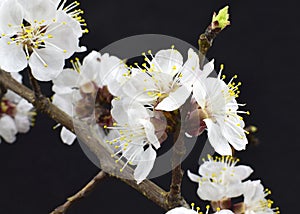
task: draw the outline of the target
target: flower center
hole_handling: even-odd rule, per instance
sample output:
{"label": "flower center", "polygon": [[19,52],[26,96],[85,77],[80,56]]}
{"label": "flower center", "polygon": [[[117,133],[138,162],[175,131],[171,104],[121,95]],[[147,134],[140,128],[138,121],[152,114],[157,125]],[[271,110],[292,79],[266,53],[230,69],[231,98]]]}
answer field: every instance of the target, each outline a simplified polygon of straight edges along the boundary
{"label": "flower center", "polygon": [[22,45],[25,52],[27,60],[29,60],[30,56],[33,52],[37,55],[38,59],[42,62],[45,67],[48,67],[48,65],[41,57],[36,50],[39,49],[45,48],[46,46],[54,48],[61,52],[66,53],[67,51],[57,46],[50,41],[54,37],[51,33],[62,26],[68,24],[65,22],[58,23],[55,18],[47,24],[45,20],[37,21],[39,20],[34,20],[33,23],[29,23],[25,19],[21,25],[16,25],[8,24],[9,27],[14,29],[15,27],[16,31],[11,34],[7,34],[3,33],[1,37],[8,37],[10,40],[6,43],[9,45],[15,44],[16,45]]}
{"label": "flower center", "polygon": [[0,101],[0,116],[2,116],[4,114],[14,117],[12,116],[15,116],[16,112],[16,105],[11,102],[8,100],[4,98]]}

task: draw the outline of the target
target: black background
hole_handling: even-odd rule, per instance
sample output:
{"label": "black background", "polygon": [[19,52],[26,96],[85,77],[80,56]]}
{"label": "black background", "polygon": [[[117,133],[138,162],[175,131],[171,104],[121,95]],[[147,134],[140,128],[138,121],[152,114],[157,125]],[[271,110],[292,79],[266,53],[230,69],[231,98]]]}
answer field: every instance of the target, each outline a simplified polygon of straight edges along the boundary
{"label": "black background", "polygon": [[[299,48],[299,10],[296,1],[231,1],[191,0],[179,1],[84,1],[81,6],[85,11],[85,17],[88,23],[90,32],[82,39],[82,44],[87,45],[89,50],[98,50],[115,41],[132,35],[150,33],[170,35],[186,41],[196,46],[198,37],[209,23],[212,13],[229,4],[232,24],[216,40],[207,57],[216,59],[216,67],[224,63],[227,76],[239,75],[239,80],[243,82],[242,92],[239,102],[247,102],[247,108],[253,113],[247,118],[247,122],[258,126],[261,143],[258,147],[249,147],[247,151],[239,154],[243,163],[251,165],[256,171],[250,178],[263,180],[264,185],[270,188],[273,193],[271,197],[284,213],[296,212],[298,199],[300,173],[298,172],[299,154],[298,122],[299,62],[298,52]],[[18,135],[18,141],[12,145],[4,143],[0,144],[0,214],[28,213],[39,214],[48,213],[87,183],[98,171],[83,153],[78,143],[70,147],[60,142],[58,130],[51,130],[55,123],[43,115],[39,115],[35,126],[28,135]],[[117,180],[109,179],[98,186],[90,196],[71,208],[68,213],[73,214],[120,213],[165,213],[161,209],[134,190]],[[183,194],[189,202],[199,203],[196,193],[196,185],[190,182],[184,177]],[[197,170],[198,151],[194,151],[185,163],[185,169]],[[169,185],[170,176],[167,175],[154,180],[165,188]],[[44,92],[50,96],[49,84],[43,84]]]}

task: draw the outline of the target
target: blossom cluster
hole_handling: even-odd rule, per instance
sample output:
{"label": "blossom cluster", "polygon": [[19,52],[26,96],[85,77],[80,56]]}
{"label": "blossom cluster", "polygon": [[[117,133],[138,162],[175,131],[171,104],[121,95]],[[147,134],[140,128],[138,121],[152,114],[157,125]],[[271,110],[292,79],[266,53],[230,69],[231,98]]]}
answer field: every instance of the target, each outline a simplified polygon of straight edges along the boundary
{"label": "blossom cluster", "polygon": [[[7,143],[11,143],[15,142],[17,133],[27,133],[32,125],[35,114],[32,104],[21,98],[20,96],[9,90],[3,95],[0,101],[0,143],[2,137]],[[22,77],[19,73],[14,73],[13,76],[17,81],[22,82]]]}
{"label": "blossom cluster", "polygon": [[65,60],[77,52],[85,50],[85,47],[79,47],[79,39],[86,30],[81,30],[85,24],[80,15],[83,11],[74,9],[79,3],[75,2],[65,7],[65,1],[51,0],[3,0],[0,6],[0,64],[2,69],[8,72],[19,72],[29,66],[35,78],[41,81],[49,81],[56,77],[62,70],[64,66]]}
{"label": "blossom cluster", "polygon": [[[95,118],[97,127],[105,137],[102,141],[112,147],[112,156],[117,163],[122,162],[121,172],[130,164],[134,169],[134,178],[138,184],[147,178],[153,167],[157,156],[157,152],[170,136],[177,136],[179,128],[184,130],[184,137],[193,138],[207,131],[208,140],[216,152],[223,156],[214,158],[210,156],[199,168],[199,176],[188,171],[189,178],[198,184],[197,193],[200,199],[210,202],[211,206],[207,206],[204,213],[208,213],[211,207],[215,214],[266,214],[279,213],[278,208],[272,208],[273,201],[265,198],[270,194],[270,190],[265,190],[260,181],[245,181],[253,171],[250,167],[242,165],[236,166],[238,160],[232,157],[233,150],[244,150],[248,142],[242,114],[250,115],[249,111],[239,110],[242,105],[236,100],[240,93],[239,87],[242,83],[236,81],[237,75],[233,76],[226,84],[223,64],[218,74],[214,74],[214,59],[201,67],[198,52],[190,48],[187,53],[180,53],[173,45],[168,49],[162,49],[153,54],[151,50],[142,54],[143,63],[128,64],[124,60],[106,53],[91,51],[81,63],[79,59],[71,60],[72,68],[64,68],[65,61],[75,53],[85,51],[86,47],[80,47],[79,40],[87,31],[85,21],[80,15],[84,12],[76,7],[80,4],[76,1],[66,6],[66,0],[2,0],[0,4],[0,68],[12,74],[20,83],[23,79],[19,72],[29,67],[34,78],[41,81],[52,81],[54,94],[51,101],[70,116],[84,120],[88,123]],[[33,106],[13,92],[9,91],[0,98],[0,137],[9,143],[15,142],[15,134],[28,132],[34,114],[32,110]],[[214,14],[211,29],[222,29],[229,24],[228,6],[218,14]],[[203,213],[192,204],[192,209],[181,207],[168,211],[167,214],[188,214]],[[65,144],[71,145],[77,136],[62,126],[61,139]],[[237,198],[242,200],[236,203]]]}
{"label": "blossom cluster", "polygon": [[[198,188],[197,193],[200,199],[206,201],[210,201],[213,210],[219,212],[224,210],[224,213],[232,213],[239,214],[243,213],[248,214],[272,214],[279,213],[279,208],[272,208],[273,201],[265,198],[272,193],[269,189],[265,189],[259,180],[252,181],[252,180],[243,181],[248,178],[253,171],[249,166],[241,165],[236,165],[239,160],[230,156],[215,157],[215,159],[208,154],[208,160],[204,160],[203,164],[199,167],[198,176],[188,171],[189,178],[194,182],[198,183]],[[187,210],[183,212],[176,212],[176,208],[172,214],[198,213],[193,211]]]}
{"label": "blossom cluster", "polygon": [[[239,93],[238,88],[241,83],[234,83],[235,76],[226,84],[223,79],[222,69],[217,77],[209,76],[214,70],[214,60],[208,63],[200,70],[198,53],[189,48],[187,59],[184,63],[182,54],[172,46],[172,48],[160,50],[154,56],[151,51],[141,54],[145,61],[140,66],[137,62],[129,66],[122,60],[106,53],[102,55],[94,50],[80,63],[79,58],[72,61],[73,69],[66,69],[53,80],[53,90],[55,94],[52,101],[71,116],[75,115],[81,118],[87,118],[95,114],[101,128],[107,133],[113,133],[114,138],[109,137],[105,140],[114,147],[115,152],[112,156],[117,158],[117,160],[126,159],[125,163],[121,171],[129,164],[136,166],[134,177],[138,183],[144,180],[150,172],[154,164],[157,155],[157,151],[165,141],[168,136],[179,122],[175,112],[180,111],[186,103],[188,111],[184,118],[186,136],[191,137],[198,136],[207,129],[209,140],[215,151],[222,155],[232,155],[232,147],[237,150],[244,150],[247,142],[243,119],[238,113],[249,113],[240,110],[236,99]],[[75,135],[63,128],[60,135],[65,143],[70,144],[74,141]],[[74,100],[73,91],[79,91],[80,96]]]}
{"label": "blossom cluster", "polygon": [[[82,10],[76,8],[80,4],[76,1],[66,6],[66,1],[54,0],[6,0],[1,2],[0,9],[0,62],[1,68],[8,72],[16,73],[29,66],[32,74],[38,81],[53,81],[53,102],[71,116],[75,115],[81,118],[88,118],[92,114],[96,114],[97,124],[104,129],[105,134],[114,133],[107,137],[107,142],[113,146],[116,152],[112,155],[120,160],[126,159],[123,169],[127,164],[136,165],[134,178],[139,182],[143,181],[150,172],[154,164],[158,150],[165,141],[170,133],[174,133],[179,123],[184,125],[186,137],[197,137],[206,129],[209,140],[216,152],[222,155],[232,155],[232,147],[237,150],[245,149],[247,142],[244,120],[238,113],[249,113],[240,110],[236,100],[238,96],[240,83],[234,83],[235,76],[226,85],[221,70],[217,77],[210,76],[214,69],[214,61],[209,62],[201,69],[198,53],[189,48],[187,60],[184,62],[182,54],[174,48],[161,50],[154,54],[150,51],[143,53],[144,63],[129,65],[117,57],[92,51],[84,60],[82,64],[76,59],[72,61],[73,69],[63,69],[65,60],[75,53],[86,49],[79,46],[79,40],[83,33],[87,31],[85,21],[81,16]],[[224,8],[219,15],[215,14],[213,23],[228,26],[228,8]],[[62,127],[61,136],[63,142],[70,145],[75,140],[75,135],[66,129]],[[182,109],[184,104],[188,104],[186,115],[183,115],[183,121],[179,121],[178,114]],[[81,95],[74,100],[72,95],[75,90]]]}

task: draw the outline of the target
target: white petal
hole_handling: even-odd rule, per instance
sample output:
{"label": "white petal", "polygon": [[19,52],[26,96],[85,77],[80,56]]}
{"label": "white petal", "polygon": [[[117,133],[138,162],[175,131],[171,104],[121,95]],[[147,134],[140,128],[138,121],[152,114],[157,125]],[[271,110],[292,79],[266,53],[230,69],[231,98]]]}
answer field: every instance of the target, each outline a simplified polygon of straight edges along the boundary
{"label": "white petal", "polygon": [[234,167],[234,174],[238,179],[242,181],[243,180],[249,177],[250,175],[253,171],[253,169],[252,168],[248,166],[241,165],[239,166]]}
{"label": "white petal", "polygon": [[[0,26],[0,34],[9,34],[19,32],[17,31],[21,30],[21,26],[23,19],[23,15],[24,13],[22,8],[20,4],[15,0],[6,0],[8,1],[4,1],[0,8],[0,21],[1,19]],[[9,25],[14,26],[15,27],[10,27],[9,26]],[[16,28],[15,26],[19,26],[19,28]],[[2,44],[1,47],[2,49]]]}
{"label": "white petal", "polygon": [[65,69],[54,79],[53,80],[53,85],[52,90],[56,93],[61,94],[72,93],[77,86],[77,82],[80,74],[72,69]]}
{"label": "white petal", "polygon": [[113,56],[110,56],[110,55],[106,53],[102,55],[101,60],[100,66],[99,73],[100,78],[104,85],[109,85],[112,80],[114,80],[120,84],[121,83],[121,79],[125,77],[122,75],[128,71],[129,70],[127,70],[123,61],[117,57]]}
{"label": "white petal", "polygon": [[10,44],[11,45],[8,44],[9,40],[8,38],[4,37],[0,39],[0,67],[4,70],[8,72],[18,72],[23,70],[27,65],[26,55],[23,49],[22,45]]}
{"label": "white petal", "polygon": [[140,73],[131,78],[123,85],[122,89],[128,96],[132,98],[138,102],[150,102],[156,100],[156,97],[153,96],[148,94],[148,92],[156,92],[159,90],[156,85],[154,81],[148,74],[144,73]]}
{"label": "white petal", "polygon": [[181,72],[182,76],[180,80],[180,82],[186,84],[184,85],[190,86],[195,82],[196,78],[200,75],[199,64],[199,59],[198,55],[194,50],[190,48],[188,51],[188,58],[184,65],[183,66],[180,72]]}
{"label": "white petal", "polygon": [[197,212],[191,209],[188,209],[184,207],[178,207],[176,208],[175,208],[167,212],[166,214],[198,214]]}
{"label": "white petal", "polygon": [[205,64],[202,71],[201,72],[200,76],[203,78],[205,78],[209,76],[214,70],[214,59],[212,59],[209,63]]}
{"label": "white petal", "polygon": [[120,124],[126,124],[129,120],[128,121],[128,117],[127,113],[123,113],[127,111],[124,108],[124,104],[123,106],[122,100],[113,100],[112,103],[113,109],[112,107],[111,114],[112,116],[115,121]]}
{"label": "white petal", "polygon": [[20,83],[22,83],[22,77],[23,79],[22,75],[16,72],[12,72],[11,75],[11,76]]}
{"label": "white petal", "polygon": [[203,200],[216,201],[218,201],[224,197],[224,187],[216,183],[208,182],[203,182],[199,187],[197,191],[198,196]]}
{"label": "white petal", "polygon": [[23,133],[27,133],[30,129],[30,123],[29,119],[27,115],[23,115],[17,114],[14,118],[15,122],[18,132]]}
{"label": "white petal", "polygon": [[187,174],[191,181],[198,183],[200,182],[201,177],[197,175],[192,173],[191,173],[188,169]]}
{"label": "white petal", "polygon": [[264,199],[264,188],[262,185],[260,180],[257,180],[253,181],[248,181],[244,183],[244,193],[243,191],[244,198],[244,202],[247,204],[251,204],[251,202],[259,201],[262,199]]}
{"label": "white petal", "polygon": [[206,98],[207,94],[205,86],[202,79],[198,78],[194,83],[193,88],[193,95],[196,100],[198,104],[201,108],[205,109],[206,105]]}
{"label": "white petal", "polygon": [[205,161],[199,168],[199,174],[205,177],[209,177],[211,178],[214,173],[214,176],[219,176],[222,171],[223,168],[225,167],[223,163],[219,162]]}
{"label": "white petal", "polygon": [[123,155],[127,160],[130,160],[130,164],[133,165],[138,165],[141,159],[140,156],[144,153],[143,144],[142,146],[141,141],[136,141],[138,142],[131,142],[127,147]]}
{"label": "white petal", "polygon": [[9,100],[14,103],[18,103],[22,98],[20,96],[13,92],[9,90],[8,90],[6,94],[5,93],[5,97]]}
{"label": "white petal", "polygon": [[173,111],[180,108],[185,102],[189,96],[190,96],[191,92],[189,89],[184,86],[180,86],[176,91],[170,93],[169,96],[162,100],[155,108],[156,110]]}
{"label": "white petal", "polygon": [[17,106],[17,111],[18,113],[27,114],[33,107],[33,105],[26,100],[25,99],[21,99]]}
{"label": "white petal", "polygon": [[146,136],[149,141],[156,149],[160,148],[160,144],[158,139],[156,135],[155,134],[155,129],[153,125],[150,121],[146,120],[143,120],[143,125],[145,129]]}
{"label": "white petal", "polygon": [[83,80],[81,81],[81,85],[82,84],[87,81],[90,82],[90,81],[94,81],[98,86],[102,85],[102,82],[99,82],[100,78],[99,78],[101,70],[101,55],[100,53],[96,51],[92,51],[84,58],[83,63],[81,67],[80,75]]}
{"label": "white petal", "polygon": [[142,158],[134,171],[134,178],[137,182],[138,184],[145,180],[146,178],[149,174],[153,167],[156,157],[156,152],[150,145],[149,148],[146,149],[142,156]]}
{"label": "white petal", "polygon": [[29,116],[28,112],[33,108],[32,104],[25,100],[26,99],[21,99],[17,106],[17,113],[14,118],[16,126],[18,130],[18,132],[22,133],[26,133],[29,131],[31,123],[30,124]]}
{"label": "white petal", "polygon": [[51,22],[53,18],[55,18],[56,9],[55,5],[52,1],[36,0],[18,0],[26,12],[25,14],[25,18],[31,23],[35,22],[33,21],[35,20],[39,21],[46,20],[51,20]]}
{"label": "white petal", "polygon": [[59,5],[61,1],[61,0],[51,0],[54,4],[57,9]]}
{"label": "white petal", "polygon": [[220,129],[219,125],[215,123],[209,119],[205,119],[206,127],[207,125],[208,138],[212,146],[218,154],[223,155],[232,155],[232,151],[227,141],[222,134]]}
{"label": "white petal", "polygon": [[242,195],[243,191],[244,191],[243,188],[244,185],[240,182],[240,183],[233,184],[228,186],[227,189],[226,193],[226,197],[231,198],[237,197]]}
{"label": "white petal", "polygon": [[219,120],[220,127],[222,134],[227,140],[236,150],[240,151],[245,149],[247,144],[248,144],[248,141],[243,128],[239,125],[239,127],[236,121],[236,120],[231,121],[231,119],[229,118],[224,119],[226,120],[225,123],[223,118],[217,118],[218,122]]}
{"label": "white petal", "polygon": [[61,134],[60,135],[63,142],[64,143],[68,145],[72,145],[72,144],[76,138],[76,135],[74,134],[70,131],[64,127],[63,127],[61,131]]}
{"label": "white petal", "polygon": [[[51,34],[53,38],[49,38],[45,39],[46,48],[47,47],[53,47],[54,44],[57,48],[58,46],[57,51],[59,51],[63,54],[64,58],[68,58],[73,55],[73,53],[80,50],[79,44],[79,40],[78,36],[74,33],[72,29],[69,25],[69,23],[73,21],[71,17],[67,16],[66,14],[61,11],[58,11],[57,20],[57,22],[50,25],[45,33],[50,32],[49,34]],[[58,28],[57,25],[61,25]],[[65,24],[60,24],[63,23]]]}
{"label": "white petal", "polygon": [[[37,52],[32,54],[29,60],[29,65],[31,68],[33,76],[38,80],[43,81],[49,81],[55,79],[62,71],[64,64],[64,58],[62,54],[53,48],[45,48],[41,49],[35,50]],[[41,61],[43,60],[44,62]]]}
{"label": "white petal", "polygon": [[53,104],[57,106],[66,113],[70,116],[74,115],[73,114],[73,110],[72,99],[73,97],[71,93],[69,94],[55,94],[53,97]]}
{"label": "white petal", "polygon": [[230,210],[221,210],[215,213],[216,214],[235,214]]}
{"label": "white petal", "polygon": [[225,83],[223,81],[216,78],[209,77],[202,80],[205,85],[205,89],[207,94],[207,98],[209,99],[209,107],[208,107],[210,112],[215,113],[223,112],[225,108],[226,104],[226,99],[225,99],[223,91]]}
{"label": "white petal", "polygon": [[17,128],[14,121],[10,116],[4,115],[0,118],[0,137],[1,137],[8,143],[12,143],[16,140]]}
{"label": "white petal", "polygon": [[155,58],[151,61],[151,64],[155,64],[154,65],[158,71],[174,76],[181,68],[183,63],[183,58],[179,51],[172,49],[168,49],[166,50],[161,50],[155,54]]}
{"label": "white petal", "polygon": [[[135,121],[136,121],[142,119],[149,119],[149,115],[146,108],[141,104],[137,102],[132,101],[129,99],[127,99],[127,104],[123,104],[125,105],[124,108],[125,108],[128,115],[128,119],[129,117],[131,121],[128,122]],[[134,125],[135,122],[132,124]]]}

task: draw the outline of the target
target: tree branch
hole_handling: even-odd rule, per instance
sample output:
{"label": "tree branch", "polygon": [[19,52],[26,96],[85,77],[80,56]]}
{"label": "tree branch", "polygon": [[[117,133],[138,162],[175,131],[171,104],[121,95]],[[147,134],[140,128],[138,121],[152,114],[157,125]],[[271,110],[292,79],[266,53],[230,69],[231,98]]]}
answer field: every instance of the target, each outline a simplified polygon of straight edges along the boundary
{"label": "tree branch", "polygon": [[[101,163],[102,170],[111,176],[119,179],[127,184],[141,193],[150,200],[157,204],[159,206],[166,210],[170,209],[167,198],[167,192],[152,182],[148,180],[143,181],[141,184],[137,185],[133,178],[133,169],[127,166],[121,174],[119,169],[123,167],[120,163],[116,163],[114,159],[111,157],[111,153],[107,150],[105,146],[92,136],[91,131],[86,127],[80,127],[80,124],[72,123],[74,122],[71,117],[52,104],[50,100],[43,95],[39,100],[36,100],[34,92],[18,82],[10,76],[10,74],[0,69],[0,85],[2,85],[6,88],[16,93],[34,105],[37,110],[47,115],[54,120],[59,123],[63,126],[75,133],[75,128],[81,131],[76,133],[78,139],[86,145],[98,158]],[[188,206],[183,198],[181,198],[179,203],[183,205]]]}
{"label": "tree branch", "polygon": [[37,110],[48,115],[49,117],[62,125],[73,132],[74,132],[73,122],[71,117],[54,105],[51,102],[48,98],[42,95],[39,100],[37,100],[34,92],[22,84],[21,84],[14,79],[12,78],[10,74],[0,69],[0,82],[2,86],[14,92],[22,97],[34,105]]}
{"label": "tree branch", "polygon": [[97,184],[104,180],[107,176],[106,172],[100,171],[93,179],[78,192],[74,195],[68,198],[66,202],[60,206],[58,207],[53,211],[49,214],[63,214],[74,204],[84,198],[95,188]]}

